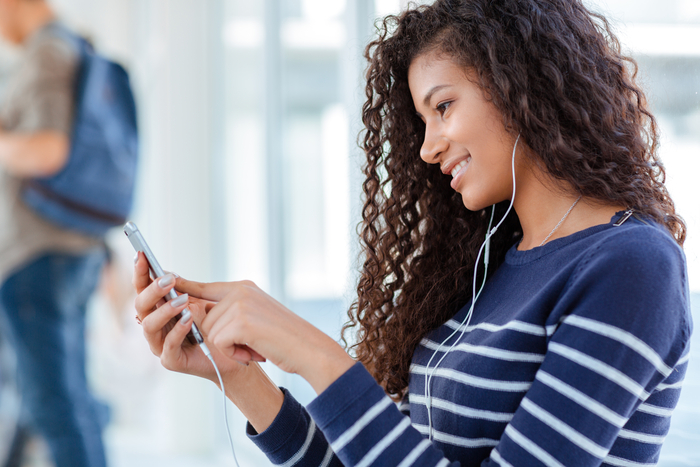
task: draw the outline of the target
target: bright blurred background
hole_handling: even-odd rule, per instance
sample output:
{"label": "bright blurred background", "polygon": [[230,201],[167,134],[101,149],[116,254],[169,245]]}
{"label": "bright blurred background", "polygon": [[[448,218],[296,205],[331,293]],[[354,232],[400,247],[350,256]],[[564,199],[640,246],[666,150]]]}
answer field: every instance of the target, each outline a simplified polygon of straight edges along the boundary
{"label": "bright blurred background", "polygon": [[[375,19],[405,8],[405,0],[53,0],[65,21],[94,40],[99,50],[125,64],[130,71],[140,115],[142,155],[134,217],[165,268],[199,281],[250,279],[325,332],[337,339],[355,289],[358,249],[355,227],[359,221],[362,153],[356,144],[363,93],[363,48],[373,34]],[[91,308],[89,319],[89,372],[95,392],[113,408],[106,438],[110,467],[233,466],[224,426],[220,392],[212,384],[164,370],[149,350],[134,319],[130,279],[133,251],[119,230],[109,239],[116,257]],[[700,0],[590,0],[589,4],[611,18],[625,48],[640,62],[640,76],[662,129],[661,155],[668,171],[668,186],[689,229],[686,251],[696,324],[700,322],[700,85]],[[662,454],[661,466],[700,466],[700,333],[696,333],[689,372]],[[229,405],[236,450],[242,466],[271,465],[244,436],[244,418]],[[308,403],[315,395],[304,381],[266,366],[276,383],[289,388],[302,403]],[[34,441],[27,466],[49,467],[41,441]],[[0,45],[0,99],[4,74],[11,68],[16,52]],[[5,396],[0,403],[6,407],[11,399]]]}

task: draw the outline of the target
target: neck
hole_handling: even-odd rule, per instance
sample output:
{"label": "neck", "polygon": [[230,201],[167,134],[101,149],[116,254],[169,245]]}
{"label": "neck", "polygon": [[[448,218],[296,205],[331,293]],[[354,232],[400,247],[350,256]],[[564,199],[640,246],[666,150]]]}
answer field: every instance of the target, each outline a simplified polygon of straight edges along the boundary
{"label": "neck", "polygon": [[[517,250],[528,250],[539,246],[547,237],[562,219],[579,197],[572,187],[561,182],[553,181],[548,177],[532,168],[527,168],[518,176],[514,206],[519,218],[523,231],[523,238]],[[604,205],[593,202],[586,198],[581,198],[574,208],[547,241],[567,236],[589,227],[609,222],[614,213],[625,208],[618,206]]]}
{"label": "neck", "polygon": [[49,5],[43,1],[33,1],[29,2],[21,2],[21,7],[25,10],[18,16],[21,18],[18,27],[19,41],[24,44],[31,36],[47,24],[55,19],[55,14]]}

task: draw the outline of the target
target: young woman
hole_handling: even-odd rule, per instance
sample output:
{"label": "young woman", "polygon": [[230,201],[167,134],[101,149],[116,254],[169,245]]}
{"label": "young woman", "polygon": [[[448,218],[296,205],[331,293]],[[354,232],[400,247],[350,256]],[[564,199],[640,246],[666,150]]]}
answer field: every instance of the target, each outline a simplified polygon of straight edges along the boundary
{"label": "young woman", "polygon": [[[151,284],[143,256],[137,259],[134,282],[139,294],[135,305],[151,348],[166,368],[218,381],[205,355],[185,341],[192,318],[198,323],[223,373],[227,394],[249,420],[248,434],[276,465],[402,466],[469,465],[534,466],[652,465],[656,462],[687,366],[691,328],[683,244],[686,232],[664,185],[664,170],[657,158],[656,124],[634,79],[634,62],[625,58],[605,19],[587,10],[579,0],[442,0],[385,19],[368,49],[364,147],[367,157],[362,233],[365,261],[347,329],[357,329],[353,359],[341,346],[248,282],[203,284],[167,276]],[[276,387],[254,361],[262,358],[305,378],[319,395],[306,409],[287,392]],[[187,306],[193,312],[173,327],[166,324]],[[162,297],[175,286],[180,298],[163,305]]]}

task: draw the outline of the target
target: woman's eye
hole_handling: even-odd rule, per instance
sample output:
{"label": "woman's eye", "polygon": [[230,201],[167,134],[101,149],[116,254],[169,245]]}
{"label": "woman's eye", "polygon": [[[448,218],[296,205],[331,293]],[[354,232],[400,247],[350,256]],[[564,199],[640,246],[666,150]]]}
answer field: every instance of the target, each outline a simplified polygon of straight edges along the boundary
{"label": "woman's eye", "polygon": [[436,109],[442,116],[447,109],[451,103],[450,101],[445,101],[447,102],[443,102],[439,103],[436,107]]}

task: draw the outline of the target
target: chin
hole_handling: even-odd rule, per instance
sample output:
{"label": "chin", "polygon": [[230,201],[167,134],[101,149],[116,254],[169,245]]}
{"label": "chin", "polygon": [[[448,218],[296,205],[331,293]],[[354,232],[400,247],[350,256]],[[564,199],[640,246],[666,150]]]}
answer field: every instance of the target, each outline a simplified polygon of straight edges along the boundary
{"label": "chin", "polygon": [[466,208],[471,211],[479,211],[485,207],[490,206],[490,204],[484,204],[481,200],[477,200],[463,193],[462,198],[463,203]]}
{"label": "chin", "polygon": [[465,192],[461,192],[463,204],[470,211],[475,212],[480,211],[500,202],[506,200],[510,201],[510,194],[506,197],[499,197],[493,193],[485,194],[487,196],[473,196],[473,193]]}

